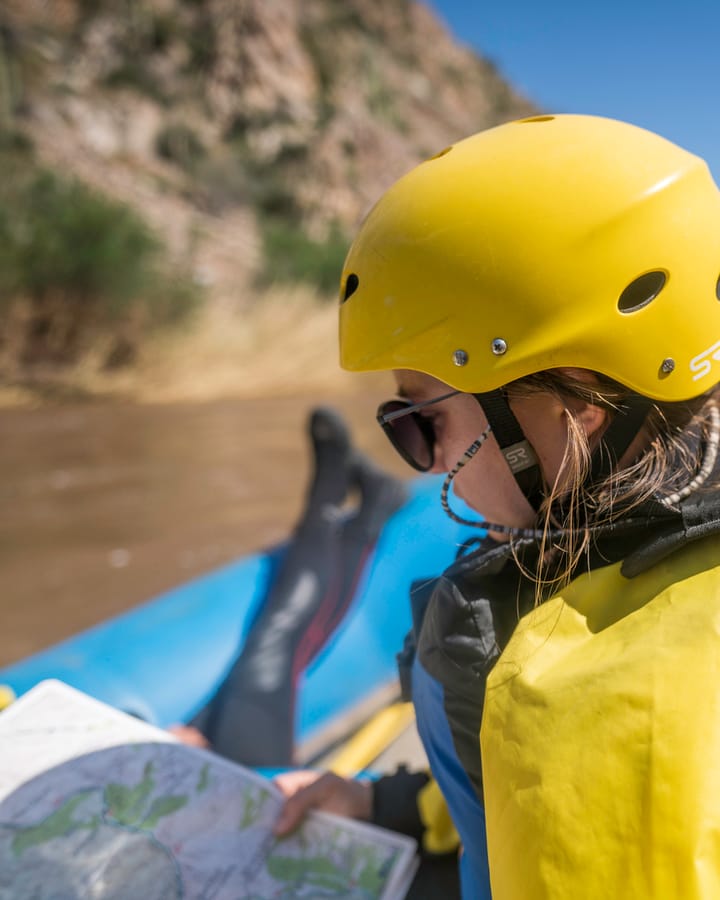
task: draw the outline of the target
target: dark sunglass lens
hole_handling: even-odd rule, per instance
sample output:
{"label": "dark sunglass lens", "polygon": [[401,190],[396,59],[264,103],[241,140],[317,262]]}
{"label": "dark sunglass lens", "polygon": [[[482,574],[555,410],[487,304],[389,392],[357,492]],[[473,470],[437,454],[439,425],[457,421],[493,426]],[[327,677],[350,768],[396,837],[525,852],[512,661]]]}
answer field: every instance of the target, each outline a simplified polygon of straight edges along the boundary
{"label": "dark sunglass lens", "polygon": [[[427,471],[433,466],[433,453],[434,437],[431,423],[423,418],[418,413],[412,412],[382,423],[383,428],[394,446],[407,462],[420,471]],[[404,401],[395,400],[384,403],[380,408],[378,417],[405,410],[411,405]]]}
{"label": "dark sunglass lens", "polygon": [[422,420],[418,413],[412,413],[393,422],[397,444],[404,449],[406,457],[417,468],[422,471],[426,471],[432,467],[433,461],[433,440],[428,438],[428,434],[432,430],[429,422]]}

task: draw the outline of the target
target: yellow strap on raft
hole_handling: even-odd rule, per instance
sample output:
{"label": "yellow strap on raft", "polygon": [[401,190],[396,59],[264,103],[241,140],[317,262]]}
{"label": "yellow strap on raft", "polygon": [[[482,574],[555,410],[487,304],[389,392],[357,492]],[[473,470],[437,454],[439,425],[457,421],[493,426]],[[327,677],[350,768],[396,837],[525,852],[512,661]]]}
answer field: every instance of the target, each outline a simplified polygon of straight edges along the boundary
{"label": "yellow strap on raft", "polygon": [[396,739],[407,729],[414,719],[414,711],[411,703],[397,702],[379,711],[352,737],[331,761],[330,768],[339,775],[350,777],[367,768]]}
{"label": "yellow strap on raft", "polygon": [[16,698],[14,691],[9,686],[0,684],[0,711],[9,706]]}
{"label": "yellow strap on raft", "polygon": [[493,900],[604,900],[611,897],[638,900],[717,900],[720,896],[720,566],[720,539],[712,538],[690,545],[634,579],[625,579],[616,565],[583,576],[522,620],[489,678],[481,736],[491,880]]}

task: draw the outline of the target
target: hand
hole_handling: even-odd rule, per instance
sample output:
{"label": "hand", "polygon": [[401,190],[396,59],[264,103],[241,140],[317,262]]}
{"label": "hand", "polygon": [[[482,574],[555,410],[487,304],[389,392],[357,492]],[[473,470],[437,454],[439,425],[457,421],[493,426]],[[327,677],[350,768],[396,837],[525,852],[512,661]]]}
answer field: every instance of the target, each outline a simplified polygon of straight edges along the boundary
{"label": "hand", "polygon": [[210,744],[206,737],[199,730],[193,726],[189,726],[180,724],[175,724],[166,729],[183,743],[192,746],[199,747],[205,749],[209,748]]}
{"label": "hand", "polygon": [[299,770],[275,776],[274,781],[287,799],[273,830],[277,836],[283,836],[297,827],[308,812],[314,809],[358,819],[369,820],[372,814],[372,786],[370,782],[343,778],[331,772],[321,773],[310,770]]}

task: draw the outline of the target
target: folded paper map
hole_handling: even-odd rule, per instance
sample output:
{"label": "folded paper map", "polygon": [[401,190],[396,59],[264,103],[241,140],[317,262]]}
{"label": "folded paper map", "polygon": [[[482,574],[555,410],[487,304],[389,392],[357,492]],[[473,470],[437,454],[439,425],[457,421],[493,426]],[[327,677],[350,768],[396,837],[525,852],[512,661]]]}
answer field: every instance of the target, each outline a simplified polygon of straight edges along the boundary
{"label": "folded paper map", "polygon": [[272,781],[209,752],[181,744],[167,733],[108,706],[58,681],[43,681],[0,714],[0,900],[73,900],[90,897],[99,900],[263,900],[273,898],[349,898],[353,900],[387,900],[404,897],[415,870],[415,841],[398,834],[339,817],[314,812],[292,836],[278,840],[271,830],[284,800]]}

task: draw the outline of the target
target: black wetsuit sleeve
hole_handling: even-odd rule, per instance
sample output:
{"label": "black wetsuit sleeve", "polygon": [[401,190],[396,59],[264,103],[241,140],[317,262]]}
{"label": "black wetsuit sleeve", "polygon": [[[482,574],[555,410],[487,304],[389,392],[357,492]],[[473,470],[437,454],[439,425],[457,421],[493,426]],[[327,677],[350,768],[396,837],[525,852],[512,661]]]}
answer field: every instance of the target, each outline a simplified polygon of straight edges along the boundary
{"label": "black wetsuit sleeve", "polygon": [[373,802],[372,823],[411,836],[421,843],[425,826],[421,819],[417,801],[419,792],[429,782],[429,776],[423,772],[410,772],[402,766],[395,773],[383,776],[373,783]]}

